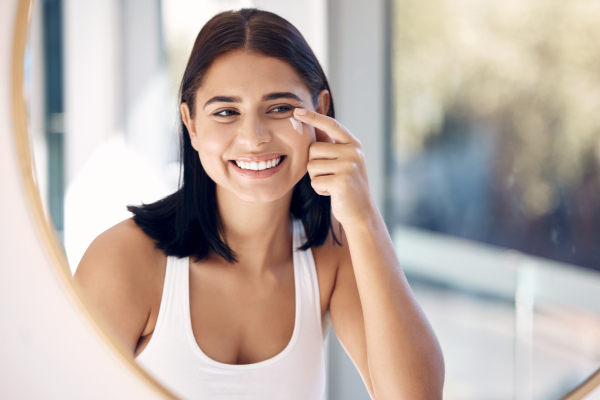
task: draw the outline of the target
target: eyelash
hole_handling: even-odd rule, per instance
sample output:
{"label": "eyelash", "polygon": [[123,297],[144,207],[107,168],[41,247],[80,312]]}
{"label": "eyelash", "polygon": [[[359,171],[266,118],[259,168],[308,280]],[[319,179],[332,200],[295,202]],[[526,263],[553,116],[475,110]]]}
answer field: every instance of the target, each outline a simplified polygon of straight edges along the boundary
{"label": "eyelash", "polygon": [[285,111],[281,111],[283,114],[283,112],[287,112],[296,108],[289,105],[281,105],[276,107],[271,110],[272,111],[279,108],[283,108],[287,109]]}
{"label": "eyelash", "polygon": [[[213,113],[213,116],[222,117],[229,117],[238,114],[235,110],[229,109],[226,109]],[[285,110],[279,112],[279,113],[283,113],[288,112],[294,109],[295,107],[288,105],[280,105],[276,107],[274,107],[271,111],[271,112],[277,109],[281,108],[285,108]],[[232,112],[235,114],[227,115],[223,115],[220,113],[224,113],[225,112]]]}
{"label": "eyelash", "polygon": [[[232,116],[239,113],[231,109],[224,109],[226,110],[221,110],[213,114],[214,116],[221,117],[227,117]],[[230,112],[228,111],[233,112],[236,114],[228,115],[221,115],[221,113],[226,112]]]}

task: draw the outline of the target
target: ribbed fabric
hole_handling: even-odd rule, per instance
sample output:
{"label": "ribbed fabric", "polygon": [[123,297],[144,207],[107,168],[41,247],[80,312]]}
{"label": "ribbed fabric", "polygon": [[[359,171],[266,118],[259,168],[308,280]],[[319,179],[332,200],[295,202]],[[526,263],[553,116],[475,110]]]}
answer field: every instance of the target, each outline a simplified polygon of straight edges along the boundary
{"label": "ribbed fabric", "polygon": [[325,381],[324,339],[329,323],[328,314],[323,325],[321,321],[320,299],[317,275],[312,251],[295,251],[305,240],[304,226],[300,220],[293,219],[293,263],[295,287],[295,323],[291,340],[282,352],[271,358],[257,363],[242,365],[223,364],[210,358],[202,352],[194,337],[191,324],[189,293],[189,258],[168,257],[162,299],[155,329],[149,344],[135,360],[166,387],[183,399],[295,400],[320,400],[324,397]]}

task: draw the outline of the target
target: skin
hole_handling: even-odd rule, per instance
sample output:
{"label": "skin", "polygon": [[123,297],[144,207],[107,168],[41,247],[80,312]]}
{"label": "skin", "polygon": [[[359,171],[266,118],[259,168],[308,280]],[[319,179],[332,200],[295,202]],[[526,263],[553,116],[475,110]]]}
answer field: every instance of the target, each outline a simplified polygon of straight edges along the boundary
{"label": "skin", "polygon": [[[361,143],[337,121],[323,115],[329,107],[329,92],[320,92],[317,107],[313,104],[308,89],[291,66],[280,60],[237,50],[215,60],[197,93],[194,115],[185,102],[181,106],[182,117],[207,174],[216,182],[217,199],[229,245],[238,256],[239,262],[231,265],[215,256],[190,265],[190,300],[192,327],[196,341],[205,354],[218,362],[230,364],[255,363],[273,357],[284,349],[292,336],[295,310],[292,252],[292,223],[289,213],[293,187],[308,170],[315,192],[332,197],[333,225],[341,228],[343,246],[335,246],[330,236],[324,246],[312,249],[318,275],[322,316],[329,310],[336,334],[359,371],[372,399],[441,399],[444,376],[443,356],[435,335],[408,285],[384,222],[370,194]],[[167,258],[131,220],[126,220],[100,235],[85,253],[74,278],[134,357],[141,352],[152,336],[159,310]],[[276,175],[263,179],[250,179],[239,174],[229,161],[239,156],[282,153],[286,157]],[[294,130],[289,120],[292,115],[304,123],[302,136]],[[266,101],[265,96],[273,93],[291,93],[299,98],[282,97]],[[207,102],[216,96],[229,97],[235,100]]]}

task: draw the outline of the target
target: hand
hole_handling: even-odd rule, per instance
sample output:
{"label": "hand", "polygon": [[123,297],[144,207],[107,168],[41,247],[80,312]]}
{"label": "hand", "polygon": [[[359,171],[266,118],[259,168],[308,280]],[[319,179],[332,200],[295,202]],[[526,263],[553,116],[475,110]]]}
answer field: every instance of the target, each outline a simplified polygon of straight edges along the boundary
{"label": "hand", "polygon": [[370,193],[364,156],[361,144],[347,129],[334,119],[309,110],[295,108],[294,118],[302,122],[315,127],[316,142],[312,143],[309,148],[309,159],[307,167],[312,186],[319,195],[331,196],[332,211],[336,219],[346,228],[353,223],[365,220],[376,208]]}

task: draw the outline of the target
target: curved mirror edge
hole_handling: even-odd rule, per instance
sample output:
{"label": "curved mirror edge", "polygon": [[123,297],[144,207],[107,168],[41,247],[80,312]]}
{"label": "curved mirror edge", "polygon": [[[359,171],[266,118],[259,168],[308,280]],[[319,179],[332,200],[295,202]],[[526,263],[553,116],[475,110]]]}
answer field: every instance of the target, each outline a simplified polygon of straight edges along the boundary
{"label": "curved mirror edge", "polygon": [[594,373],[585,381],[578,387],[569,393],[564,397],[560,400],[577,400],[589,398],[591,400],[600,397],[600,369],[599,369]]}
{"label": "curved mirror edge", "polygon": [[115,354],[121,363],[125,364],[159,395],[166,399],[177,400],[179,399],[134,362],[133,358],[128,356],[124,348],[114,335],[85,299],[80,289],[72,278],[71,271],[59,240],[51,223],[46,217],[37,183],[31,151],[32,147],[30,143],[24,87],[25,53],[34,0],[18,0],[15,20],[12,52],[11,79],[12,112],[15,144],[19,161],[22,181],[29,202],[29,206],[38,236],[44,248],[54,274],[73,305],[93,329],[99,337]]}

